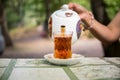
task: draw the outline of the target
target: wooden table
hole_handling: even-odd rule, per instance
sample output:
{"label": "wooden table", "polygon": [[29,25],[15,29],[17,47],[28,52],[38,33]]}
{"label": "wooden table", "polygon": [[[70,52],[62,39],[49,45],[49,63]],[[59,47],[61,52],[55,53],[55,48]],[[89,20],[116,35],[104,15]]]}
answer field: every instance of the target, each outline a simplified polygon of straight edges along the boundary
{"label": "wooden table", "polygon": [[96,58],[91,57],[89,58],[85,58],[81,59],[79,64],[69,66],[65,66],[55,65],[51,64],[44,59],[0,59],[0,80],[120,80],[120,59],[119,57],[113,58]]}

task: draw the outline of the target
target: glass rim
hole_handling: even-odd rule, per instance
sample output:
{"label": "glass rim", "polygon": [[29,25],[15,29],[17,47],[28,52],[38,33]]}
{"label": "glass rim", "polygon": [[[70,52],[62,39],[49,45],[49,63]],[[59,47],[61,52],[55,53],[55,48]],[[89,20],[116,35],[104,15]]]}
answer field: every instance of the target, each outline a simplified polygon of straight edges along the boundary
{"label": "glass rim", "polygon": [[[59,31],[53,31],[53,34],[61,34],[63,32]],[[68,34],[73,34],[73,31],[66,31],[63,33]]]}

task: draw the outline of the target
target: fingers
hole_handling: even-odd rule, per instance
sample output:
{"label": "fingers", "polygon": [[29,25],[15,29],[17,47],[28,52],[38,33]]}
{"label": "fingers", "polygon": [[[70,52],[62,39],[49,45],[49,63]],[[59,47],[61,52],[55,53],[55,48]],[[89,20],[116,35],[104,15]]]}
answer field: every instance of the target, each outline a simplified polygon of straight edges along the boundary
{"label": "fingers", "polygon": [[74,3],[70,3],[69,2],[68,7],[73,10],[74,6]]}
{"label": "fingers", "polygon": [[87,11],[86,9],[78,4],[74,3],[69,3],[68,6],[69,8],[75,11],[79,14]]}
{"label": "fingers", "polygon": [[77,12],[78,14],[80,11],[81,10],[77,8],[79,8],[79,5],[75,3],[69,3],[68,6],[69,8]]}

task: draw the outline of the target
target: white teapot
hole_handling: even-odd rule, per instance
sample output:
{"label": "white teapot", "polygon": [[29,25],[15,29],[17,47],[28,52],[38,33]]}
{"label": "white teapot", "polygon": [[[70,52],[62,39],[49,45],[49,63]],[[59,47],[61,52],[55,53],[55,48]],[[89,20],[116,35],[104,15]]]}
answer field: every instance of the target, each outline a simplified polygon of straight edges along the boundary
{"label": "white teapot", "polygon": [[68,8],[68,5],[64,4],[61,9],[54,12],[50,17],[48,23],[49,34],[51,38],[53,38],[53,34],[52,33],[56,31],[60,31],[61,30],[61,26],[64,25],[67,32],[68,31],[72,31],[73,33],[72,39],[72,43],[74,43],[79,37],[81,32],[80,23],[80,16],[74,11]]}

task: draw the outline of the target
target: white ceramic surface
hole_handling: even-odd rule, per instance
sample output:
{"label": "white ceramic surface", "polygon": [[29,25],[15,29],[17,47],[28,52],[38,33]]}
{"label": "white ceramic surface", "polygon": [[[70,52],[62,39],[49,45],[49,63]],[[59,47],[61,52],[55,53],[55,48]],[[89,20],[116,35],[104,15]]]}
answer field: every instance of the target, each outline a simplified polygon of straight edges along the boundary
{"label": "white ceramic surface", "polygon": [[[51,24],[49,24],[53,26],[51,26],[52,28],[52,33],[51,34],[56,31],[60,31],[61,30],[61,26],[64,25],[65,26],[65,30],[68,31],[72,31],[73,33],[72,39],[72,43],[76,42],[76,41],[79,37],[81,32],[80,25],[80,16],[74,11],[68,8],[68,5],[64,5],[60,8],[62,9],[57,10],[52,14],[50,18],[51,18],[51,22],[50,20]],[[53,39],[53,36],[52,37]]]}
{"label": "white ceramic surface", "polygon": [[76,64],[80,62],[80,58],[81,59],[85,57],[79,54],[74,54],[73,52],[72,57],[73,58],[64,59],[54,58],[53,53],[50,53],[44,56],[44,57],[48,62],[58,65],[71,65]]}

